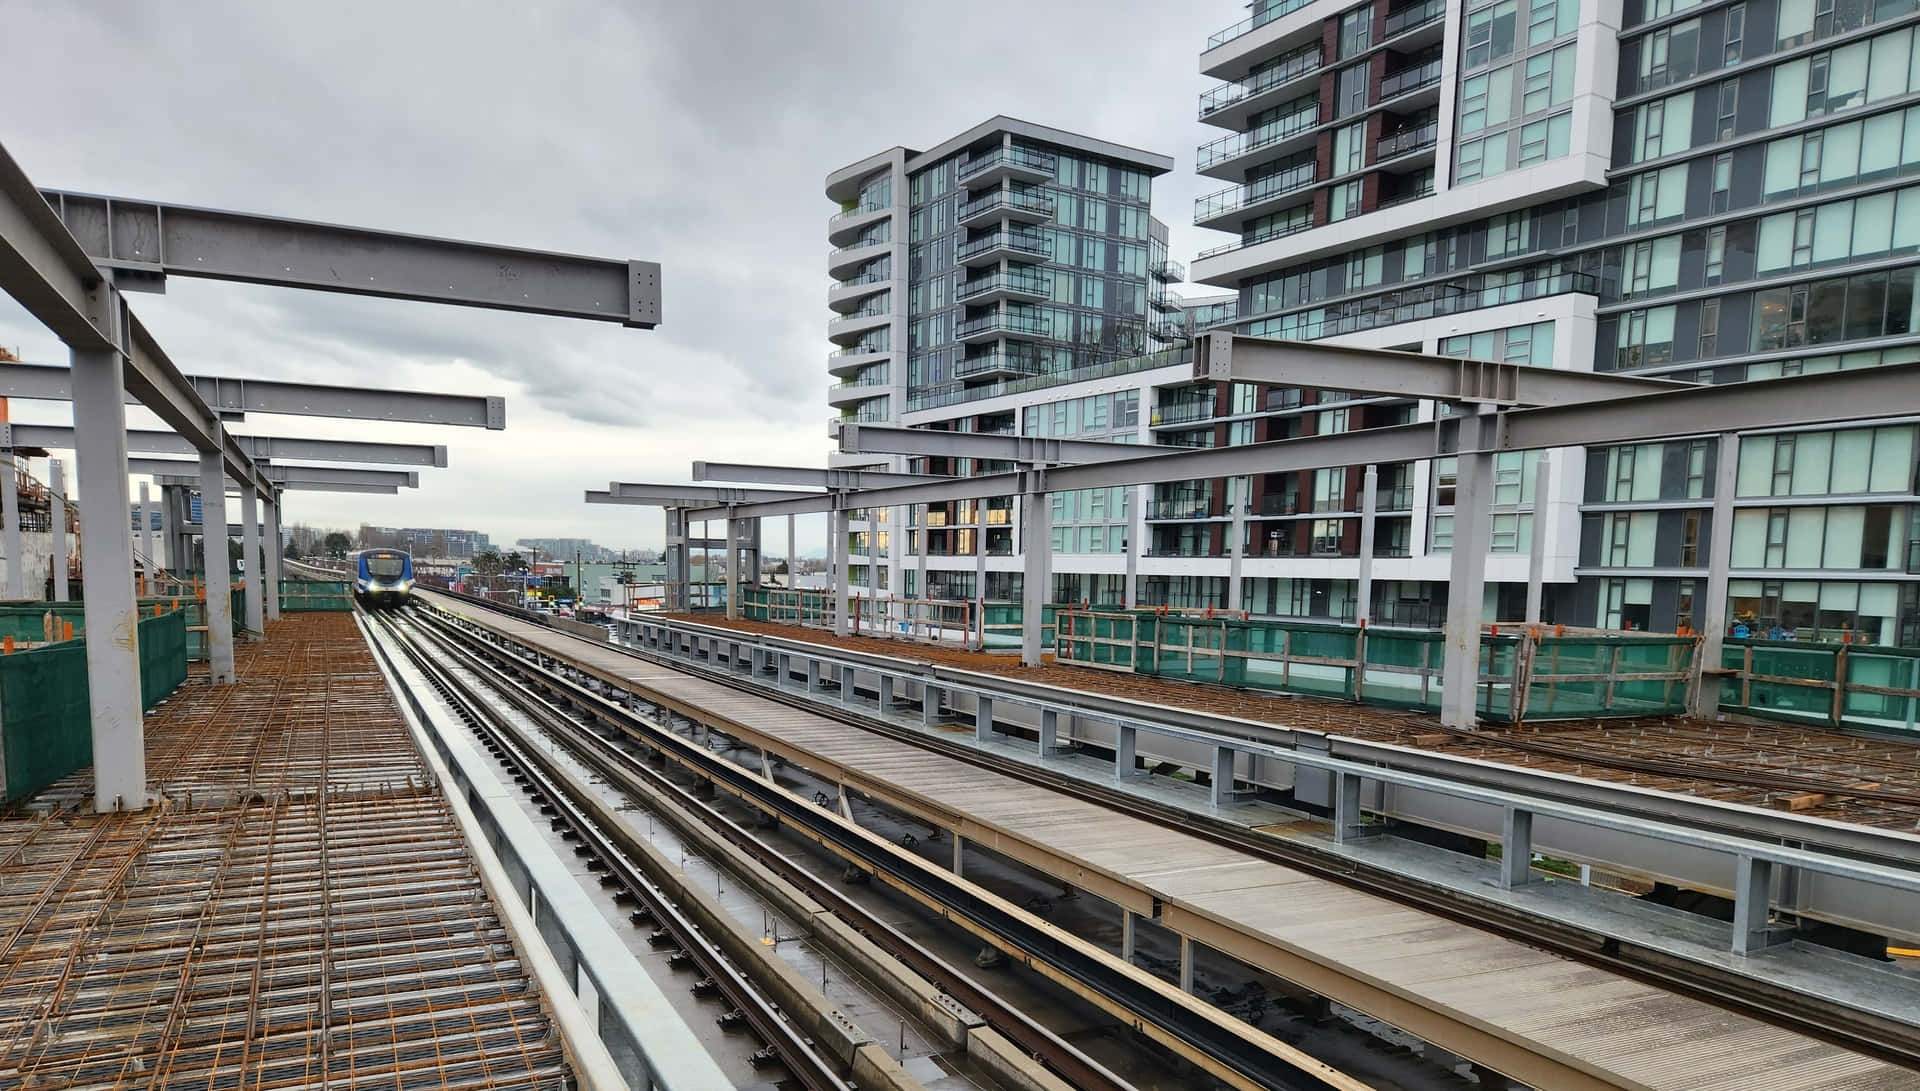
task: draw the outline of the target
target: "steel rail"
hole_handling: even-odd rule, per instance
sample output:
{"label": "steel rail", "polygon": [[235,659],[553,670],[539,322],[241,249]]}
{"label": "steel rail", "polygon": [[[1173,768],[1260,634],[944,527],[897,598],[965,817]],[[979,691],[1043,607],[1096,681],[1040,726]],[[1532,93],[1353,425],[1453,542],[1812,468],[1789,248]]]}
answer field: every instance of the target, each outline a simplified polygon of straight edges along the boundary
{"label": "steel rail", "polygon": [[[449,648],[473,673],[498,673],[500,680],[490,680],[514,705],[557,735],[579,759],[617,785],[636,783],[665,797],[676,808],[717,833],[735,849],[817,900],[879,947],[954,998],[1075,1087],[1090,1090],[1132,1091],[1134,1086],[956,968],[786,855],[671,779],[605,739],[588,732],[523,683],[507,678],[503,667],[490,666],[469,650]],[[446,624],[428,613],[424,615],[431,627]]]}
{"label": "steel rail", "polygon": [[408,629],[382,617],[378,621],[455,713],[480,735],[483,745],[557,813],[551,824],[565,839],[570,832],[582,843],[574,851],[592,864],[596,861],[614,875],[618,883],[700,968],[709,983],[742,1013],[771,1053],[793,1077],[812,1091],[856,1091],[812,1045],[811,1041],[781,1013],[778,1004],[769,997],[625,855],[610,832],[601,829],[551,775],[538,755],[515,738],[514,728],[490,709],[487,702],[437,662]]}
{"label": "steel rail", "polygon": [[858,715],[855,711],[749,685],[737,675],[624,645],[596,645],[858,728],[1207,839],[1464,924],[1536,946],[1680,994],[1735,1010],[1893,1063],[1920,1065],[1920,1035],[1884,1022],[1808,1002],[1804,994],[1766,986],[1698,962],[1682,960],[1580,927],[1543,921],[1522,910],[1466,897],[1451,889],[1415,880],[1348,857],[1332,857],[1310,847],[1260,836],[1244,829],[1083,782],[1051,775],[1011,759],[1003,759]]}
{"label": "steel rail", "polygon": [[[1124,1012],[1134,1028],[1165,1043],[1182,1045],[1187,1060],[1202,1064],[1223,1081],[1246,1087],[1289,1089],[1312,1087],[1357,1088],[1365,1085],[1195,997],[1189,999],[1208,1013],[1200,1017],[1161,993],[1165,982],[1142,990],[1141,982],[1079,949],[1086,941],[1065,942],[1071,935],[1036,921],[1029,923],[974,890],[970,884],[885,841],[849,832],[818,806],[799,799],[737,765],[689,743],[539,662],[539,657],[557,658],[530,647],[527,655],[494,645],[450,621],[435,620],[474,650],[537,681],[573,704],[635,735],[657,750],[674,748],[668,756],[775,815],[857,866],[882,876],[954,921],[1006,948],[1041,973],[1063,983],[1080,985],[1076,991],[1115,1015]],[[418,603],[415,611],[429,617],[439,611]]]}

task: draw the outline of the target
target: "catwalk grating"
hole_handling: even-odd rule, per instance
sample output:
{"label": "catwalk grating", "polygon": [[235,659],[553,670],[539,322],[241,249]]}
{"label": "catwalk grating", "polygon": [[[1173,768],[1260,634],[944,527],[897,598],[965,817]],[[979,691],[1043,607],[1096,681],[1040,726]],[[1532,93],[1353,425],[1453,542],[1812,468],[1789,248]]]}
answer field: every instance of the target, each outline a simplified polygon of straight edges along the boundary
{"label": "catwalk grating", "polygon": [[546,1007],[493,908],[444,800],[432,786],[349,614],[308,614],[271,624],[269,642],[238,648],[241,684],[216,688],[194,679],[147,719],[150,782],[167,797],[160,806],[138,814],[94,816],[82,805],[92,786],[87,772],[56,785],[0,825],[0,1086],[43,1088],[559,1088],[571,1075]]}
{"label": "catwalk grating", "polygon": [[1674,716],[1542,722],[1519,727],[1491,723],[1471,731],[1446,730],[1433,715],[1306,696],[1291,696],[1053,665],[1024,669],[1014,657],[970,652],[953,646],[914,644],[700,614],[684,617],[691,622],[993,674],[1016,676],[1024,681],[1081,690],[1507,764],[1904,831],[1920,828],[1920,748],[1907,741],[1865,737],[1782,723],[1719,723]]}

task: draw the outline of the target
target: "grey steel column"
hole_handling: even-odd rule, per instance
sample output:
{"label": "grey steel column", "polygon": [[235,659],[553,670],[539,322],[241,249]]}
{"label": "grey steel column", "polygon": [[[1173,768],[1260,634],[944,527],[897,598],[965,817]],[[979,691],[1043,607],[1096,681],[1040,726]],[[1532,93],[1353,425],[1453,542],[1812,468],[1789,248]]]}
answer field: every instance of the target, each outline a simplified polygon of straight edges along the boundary
{"label": "grey steel column", "polygon": [[1444,633],[1441,719],[1445,726],[1465,728],[1475,726],[1481,620],[1491,522],[1491,505],[1498,415],[1490,407],[1456,407],[1455,414],[1460,415],[1458,464],[1449,585],[1449,604]]}
{"label": "grey steel column", "polygon": [[786,566],[788,570],[788,579],[787,583],[789,588],[797,587],[795,580],[797,573],[797,561],[795,551],[795,533],[796,515],[788,514],[787,521]]}
{"label": "grey steel column", "polygon": [[50,513],[52,517],[52,557],[53,601],[62,602],[70,601],[67,531],[67,510],[65,498],[65,473],[63,459],[50,459]]}
{"label": "grey steel column", "polygon": [[743,573],[747,578],[750,586],[758,587],[763,579],[763,540],[764,518],[754,516],[747,524],[742,548],[749,558],[743,562]]}
{"label": "grey steel column", "polygon": [[663,595],[667,612],[690,612],[689,585],[689,560],[686,536],[686,522],[683,510],[669,507],[664,509],[666,550]]}
{"label": "grey steel column", "polygon": [[931,599],[927,578],[927,559],[929,548],[929,528],[926,514],[928,509],[926,505],[915,505],[911,510],[918,515],[916,523],[917,530],[908,533],[917,534],[918,544],[914,555],[917,574],[915,595],[923,599]]}
{"label": "grey steel column", "polygon": [[162,556],[161,565],[171,572],[183,571],[187,566],[181,561],[182,554],[177,547],[177,526],[175,511],[180,485],[164,485],[159,488],[161,525],[159,535]]}
{"label": "grey steel column", "polygon": [[1042,665],[1044,604],[1050,599],[1051,496],[1045,488],[1045,472],[1037,469],[1028,472],[1030,490],[1024,494],[1022,506],[1022,535],[1025,547],[1023,585],[1022,639],[1022,666],[1034,667]]}
{"label": "grey steel column", "polygon": [[884,631],[881,622],[881,608],[878,600],[879,588],[880,551],[878,541],[881,525],[878,521],[879,508],[869,507],[868,512],[869,535],[867,572],[868,570],[867,593],[872,608],[873,626],[876,631]]}
{"label": "grey steel column", "polygon": [[263,537],[263,575],[266,581],[263,591],[266,619],[279,620],[281,616],[280,589],[282,570],[280,551],[280,539],[279,496],[262,497],[264,518]]}
{"label": "grey steel column", "polygon": [[13,451],[0,452],[0,522],[3,526],[3,546],[6,558],[6,598],[16,600],[25,598],[25,582],[24,559],[22,555],[18,495],[18,478]]}
{"label": "grey steel column", "polygon": [[138,525],[138,546],[143,558],[142,566],[146,573],[149,581],[154,579],[158,567],[154,533],[152,527],[153,506],[148,482],[142,481],[139,488]]}
{"label": "grey steel column", "polygon": [[199,475],[202,500],[203,564],[205,575],[204,617],[206,622],[210,677],[213,685],[230,684],[236,680],[234,657],[229,560],[226,545],[225,473],[220,452],[201,452],[199,456]]}
{"label": "grey steel column", "polygon": [[258,519],[258,499],[255,486],[248,481],[240,484],[243,558],[245,573],[244,607],[246,628],[256,636],[264,635],[264,595],[265,573],[261,555],[261,546]]}
{"label": "grey steel column", "polygon": [[829,522],[830,552],[835,600],[834,633],[841,636],[849,636],[850,582],[849,547],[848,543],[849,523],[844,497],[836,496]]}
{"label": "grey steel column", "polygon": [[[70,356],[82,554],[85,560],[83,597],[95,781],[95,812],[144,809],[148,805],[138,643],[138,610],[132,577],[133,553],[128,527],[127,446],[122,359],[117,351],[73,349]],[[103,288],[101,293],[117,313],[115,295]]]}
{"label": "grey steel column", "polygon": [[1362,493],[1355,617],[1364,622],[1371,622],[1373,566],[1377,519],[1377,502],[1378,468],[1376,464],[1370,464],[1365,467]]}
{"label": "grey steel column", "polygon": [[1544,573],[1546,558],[1545,551],[1550,462],[1548,455],[1542,451],[1535,460],[1535,477],[1533,511],[1534,520],[1531,543],[1525,619],[1530,624],[1539,624],[1542,615]]}
{"label": "grey steel column", "polygon": [[[1728,601],[1733,529],[1733,503],[1736,493],[1740,442],[1738,434],[1727,432],[1718,437],[1708,544],[1708,576],[1704,608],[1696,606],[1702,640],[1697,653],[1700,667],[1715,669],[1720,668],[1728,625]],[[1720,679],[1703,673],[1698,686],[1694,687],[1694,702],[1688,713],[1701,717],[1717,716],[1720,693]]]}
{"label": "grey steel column", "polygon": [[739,620],[738,602],[741,583],[740,554],[738,535],[739,521],[729,516],[724,522],[726,541],[726,558],[728,569],[726,603],[726,616],[728,620]]}
{"label": "grey steel column", "polygon": [[1242,609],[1243,571],[1245,527],[1245,516],[1251,480],[1245,478],[1227,479],[1239,483],[1237,499],[1230,504],[1229,543],[1229,580],[1226,607],[1230,610]]}
{"label": "grey steel column", "polygon": [[1126,490],[1128,517],[1123,600],[1124,607],[1129,610],[1137,608],[1138,598],[1138,560],[1144,548],[1143,513],[1145,489],[1135,487]]}

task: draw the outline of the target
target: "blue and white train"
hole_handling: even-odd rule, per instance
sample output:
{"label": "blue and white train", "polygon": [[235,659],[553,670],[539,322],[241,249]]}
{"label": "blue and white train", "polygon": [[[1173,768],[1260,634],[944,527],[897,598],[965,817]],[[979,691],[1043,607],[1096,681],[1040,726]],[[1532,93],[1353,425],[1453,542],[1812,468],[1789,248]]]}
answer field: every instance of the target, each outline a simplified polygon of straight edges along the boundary
{"label": "blue and white train", "polygon": [[368,549],[353,554],[355,598],[366,608],[398,608],[408,603],[414,583],[412,561],[409,553],[395,549]]}

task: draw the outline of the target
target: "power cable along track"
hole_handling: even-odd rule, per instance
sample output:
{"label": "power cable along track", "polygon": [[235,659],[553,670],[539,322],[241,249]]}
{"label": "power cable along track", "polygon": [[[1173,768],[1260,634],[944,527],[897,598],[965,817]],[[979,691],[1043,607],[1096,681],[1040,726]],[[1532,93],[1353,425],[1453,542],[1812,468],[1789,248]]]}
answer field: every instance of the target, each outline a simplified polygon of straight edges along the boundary
{"label": "power cable along track", "polygon": [[[709,724],[730,735],[741,736],[742,743],[750,748],[757,745],[779,753],[802,767],[824,762],[822,775],[831,782],[842,769],[853,785],[864,791],[871,785],[882,785],[891,799],[897,786],[888,779],[897,776],[892,770],[879,776],[861,772],[866,762],[893,762],[889,767],[905,774],[904,757],[884,748],[850,741],[844,745],[834,740],[848,737],[823,730],[825,723],[801,728],[792,715],[771,711],[753,712],[749,709],[783,705],[806,712],[811,720],[838,721],[860,728],[864,734],[891,738],[903,730],[861,714],[857,706],[848,705],[844,710],[812,700],[804,700],[796,693],[784,693],[750,683],[736,671],[730,672],[721,666],[703,667],[697,663],[664,660],[629,648],[563,638],[503,619],[496,622],[463,617],[457,612],[446,615],[474,634],[468,637],[475,645],[512,658],[523,670],[549,678],[554,689],[592,695],[604,690],[629,692],[648,701],[665,704],[684,716]],[[1330,874],[1327,860],[1290,859],[1291,848],[1259,846],[1206,827],[1205,823],[1182,822],[1179,817],[1154,811],[1151,806],[1084,785],[1062,784],[1040,779],[1047,774],[1031,768],[1001,769],[1002,759],[970,751],[946,755],[957,760],[1035,784],[1165,828],[1179,828],[1184,835],[1216,842],[1259,860],[1267,860],[1376,894],[1429,914],[1434,923],[1450,920],[1508,940],[1514,940],[1599,966],[1625,977],[1657,985],[1663,991],[1625,988],[1627,980],[1616,981],[1615,994],[1644,993],[1647,1003],[1661,1010],[1674,1009],[1659,1022],[1673,1032],[1644,1040],[1632,1030],[1641,1020],[1625,1010],[1611,1017],[1628,1019],[1619,1026],[1617,1039],[1610,1035],[1601,1040],[1618,1041],[1617,1060],[1604,1063],[1625,1065],[1627,1070],[1651,1071],[1676,1049],[1691,1049],[1692,1035],[1679,1035],[1673,1020],[1685,1018],[1703,1025],[1710,1010],[1695,1003],[1699,999],[1708,999],[1717,1005],[1757,1014],[1803,1035],[1811,1032],[1814,1039],[1838,1040],[1856,1052],[1887,1059],[1890,1052],[1842,1024],[1829,1024],[1822,1018],[1799,1017],[1779,1006],[1783,998],[1762,995],[1730,993],[1721,984],[1686,981],[1675,977],[1675,968],[1625,961],[1611,945],[1594,950],[1585,946],[1585,936],[1560,934],[1566,930],[1522,922],[1477,919],[1472,907],[1458,904],[1426,905],[1419,891],[1411,891],[1403,880],[1396,889],[1389,876],[1363,874],[1358,876]],[[1736,1054],[1751,1065],[1760,1041],[1771,1041],[1763,1050],[1792,1049],[1796,1040],[1806,1056],[1799,1060],[1812,1061],[1814,1054],[1827,1053],[1836,1064],[1845,1059],[1845,1071],[1858,1071],[1858,1079],[1845,1083],[1852,1087],[1862,1086],[1861,1079],[1876,1086],[1908,1086],[1897,1079],[1894,1084],[1872,1084],[1889,1076],[1885,1069],[1859,1068],[1866,1058],[1857,1056],[1848,1058],[1811,1039],[1774,1036],[1768,1038],[1761,1026],[1731,1016],[1756,1045],[1741,1049],[1704,1053],[1688,1065],[1701,1062],[1708,1056],[1718,1056],[1718,1063],[1734,1063]],[[911,809],[952,807],[967,806],[922,776],[912,783],[922,783],[921,789],[905,788]],[[1836,1086],[1830,1082],[1841,1069],[1827,1069],[1825,1078],[1817,1078],[1823,1069],[1796,1064],[1774,1075],[1774,1086]],[[1542,997],[1525,1010],[1542,1017],[1554,1010],[1574,1019],[1582,1008],[1566,1006],[1564,998],[1543,1008],[1537,1005],[1548,1002]],[[896,741],[917,749],[946,754],[949,748],[917,732]],[[1251,935],[1268,943],[1267,936],[1288,936],[1290,930],[1283,925],[1274,933],[1273,913],[1254,914],[1263,920]],[[1386,954],[1380,948],[1367,948],[1371,955],[1359,951],[1339,957],[1352,961],[1353,967],[1370,966]],[[1573,967],[1548,963],[1539,968],[1550,979],[1580,980]],[[999,819],[984,819],[981,836],[1005,838],[1008,832]],[[709,695],[693,679],[752,697],[753,702],[731,696]],[[1284,943],[1278,950],[1284,966],[1293,957]],[[1293,978],[1291,969],[1279,974],[1325,992],[1305,979]],[[1669,1071],[1648,1086],[1668,1084]],[[1417,993],[1431,992],[1436,986],[1414,986]],[[1527,975],[1509,974],[1517,987]],[[1599,1042],[1586,1034],[1588,1049],[1596,1048]],[[1408,1011],[1402,1000],[1389,1005],[1403,1012]],[[568,682],[570,678],[586,679],[585,687]],[[936,795],[924,798],[913,793],[931,790]],[[1366,1011],[1364,990],[1355,994]],[[1543,1086],[1555,1084],[1554,1079],[1532,1081]],[[710,711],[704,702],[711,700],[719,702]],[[1527,1036],[1521,1042],[1534,1041],[1538,1049],[1540,1040]],[[1182,909],[1183,920],[1191,916],[1191,909]],[[1574,1033],[1580,1024],[1570,1024],[1566,1030]],[[556,665],[553,671],[544,670],[540,664]],[[1312,973],[1331,983],[1317,968]],[[1895,1057],[1904,1057],[1897,1047],[1891,1051]],[[1596,985],[1603,979],[1587,973]],[[1539,1022],[1539,1018],[1529,1017],[1522,1022]],[[1697,1079],[1684,1086],[1701,1086]],[[789,728],[778,726],[790,722],[796,726]],[[1738,1082],[1727,1086],[1750,1086]],[[1073,867],[1071,857],[1064,866]]]}
{"label": "power cable along track", "polygon": [[[429,624],[434,633],[525,677],[552,698],[525,691],[523,699],[562,702],[576,716],[585,713],[781,819],[792,828],[1009,954],[1230,1087],[1364,1087],[1359,1081],[1157,977],[936,866],[761,775],[719,757],[590,689],[549,672],[539,661],[497,648],[423,610],[414,610],[410,617]],[[604,752],[636,766],[629,754],[593,733],[582,734]],[[1019,1026],[1002,1026],[1009,1036],[1053,1063],[1054,1058],[1023,1037]],[[770,861],[786,875],[794,875],[785,860]],[[1108,1086],[1081,1076],[1073,1082],[1086,1086]]]}

